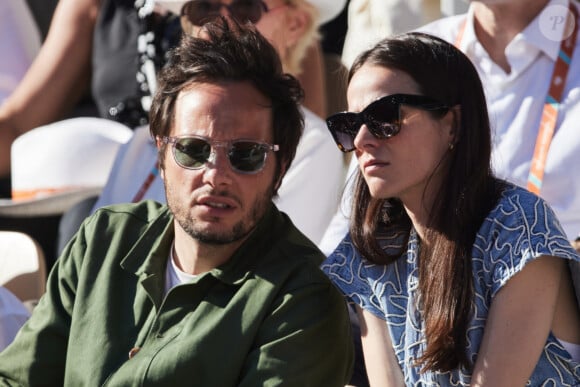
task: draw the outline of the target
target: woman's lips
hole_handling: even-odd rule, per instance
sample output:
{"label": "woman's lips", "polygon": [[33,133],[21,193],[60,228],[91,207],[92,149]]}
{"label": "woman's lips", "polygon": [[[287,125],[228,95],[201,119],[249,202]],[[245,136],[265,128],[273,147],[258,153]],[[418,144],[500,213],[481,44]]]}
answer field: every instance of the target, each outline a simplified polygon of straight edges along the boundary
{"label": "woman's lips", "polygon": [[363,163],[363,170],[366,171],[370,171],[384,167],[390,165],[390,163],[386,161],[383,161],[375,159],[369,159]]}

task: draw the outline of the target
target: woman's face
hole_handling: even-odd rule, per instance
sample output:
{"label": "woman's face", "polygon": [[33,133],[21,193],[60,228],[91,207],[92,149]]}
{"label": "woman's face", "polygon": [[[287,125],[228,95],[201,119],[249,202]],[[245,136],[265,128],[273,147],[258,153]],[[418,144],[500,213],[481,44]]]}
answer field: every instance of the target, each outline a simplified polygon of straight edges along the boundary
{"label": "woman's face", "polygon": [[[354,141],[356,155],[359,163],[359,167],[373,197],[382,199],[391,198],[399,198],[406,207],[428,208],[432,205],[423,201],[431,199],[441,180],[441,168],[437,170],[453,142],[453,112],[449,112],[442,118],[436,119],[427,111],[412,106],[400,105],[401,125],[399,134],[387,139],[378,139],[371,134],[366,125],[362,125]],[[349,111],[359,112],[372,102],[383,96],[402,93],[420,95],[419,88],[413,79],[405,72],[371,64],[364,64],[354,75],[349,84],[347,95]],[[430,180],[429,191],[425,190]]]}

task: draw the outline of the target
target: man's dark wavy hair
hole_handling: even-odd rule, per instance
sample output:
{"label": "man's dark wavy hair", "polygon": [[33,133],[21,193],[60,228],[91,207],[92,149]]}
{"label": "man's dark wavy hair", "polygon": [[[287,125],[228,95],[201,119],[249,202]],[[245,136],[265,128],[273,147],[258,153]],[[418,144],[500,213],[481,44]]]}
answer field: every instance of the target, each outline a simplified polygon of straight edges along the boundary
{"label": "man's dark wavy hair", "polygon": [[[170,52],[167,63],[160,73],[158,79],[158,89],[154,96],[150,112],[150,130],[153,137],[169,135],[174,119],[176,101],[180,92],[196,83],[239,82],[249,82],[259,91],[271,101],[272,114],[273,142],[280,145],[280,149],[276,154],[276,166],[275,181],[280,182],[295,156],[297,146],[303,131],[304,120],[300,105],[303,99],[303,91],[299,83],[293,76],[283,73],[281,61],[275,48],[250,24],[242,25],[231,19],[222,17],[203,26],[200,37],[184,35],[179,45]],[[165,145],[159,150],[160,164],[163,169]]]}

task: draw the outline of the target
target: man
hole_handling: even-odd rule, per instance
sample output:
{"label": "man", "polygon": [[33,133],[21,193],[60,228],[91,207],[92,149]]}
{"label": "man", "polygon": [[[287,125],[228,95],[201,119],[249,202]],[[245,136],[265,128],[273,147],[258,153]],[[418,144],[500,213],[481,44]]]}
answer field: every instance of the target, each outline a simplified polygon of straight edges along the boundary
{"label": "man", "polygon": [[60,258],[48,280],[47,292],[13,344],[0,355],[0,381],[31,385],[39,382],[49,385],[141,385],[260,386],[342,386],[348,381],[352,365],[352,346],[347,313],[343,299],[318,268],[322,255],[271,202],[292,160],[300,136],[302,120],[298,104],[302,91],[294,78],[283,74],[274,48],[255,30],[220,19],[204,28],[203,38],[185,38],[169,59],[169,64],[160,76],[159,89],[152,104],[151,131],[159,149],[161,175],[165,185],[167,207],[151,201],[103,208],[86,221]]}
{"label": "man", "polygon": [[[561,84],[563,78],[559,75],[553,76],[554,68],[559,56],[566,59],[567,55],[559,55],[561,41],[573,33],[572,27],[578,24],[577,17],[570,11],[570,7],[578,8],[577,2],[565,0],[489,0],[485,1],[471,1],[467,14],[448,17],[422,27],[421,31],[433,34],[457,45],[475,64],[485,89],[491,123],[494,130],[492,161],[495,175],[525,187],[528,183],[545,102],[548,98],[550,83]],[[573,47],[557,115],[553,137],[547,153],[539,195],[546,199],[555,211],[569,239],[574,240],[580,233],[580,182],[574,169],[580,162],[580,137],[577,124],[580,118],[580,38]],[[330,253],[346,233],[348,222],[344,215],[344,208],[333,220],[328,231],[320,245],[325,253]]]}
{"label": "man", "polygon": [[[287,214],[298,228],[316,244],[320,241],[336,209],[345,173],[342,155],[338,152],[324,121],[302,104],[305,120],[304,132],[297,149],[297,153],[275,200],[276,205]],[[285,71],[295,76],[313,69],[303,68],[301,64],[309,47],[316,42],[316,32],[321,20],[329,20],[340,10],[339,1],[331,3],[327,0],[289,0],[285,1],[267,0],[263,3],[267,10],[253,20],[258,30],[272,43],[279,53]],[[163,185],[156,171],[156,153],[147,128],[137,128],[131,141],[120,149],[104,189],[94,207],[96,209],[109,204],[149,199],[165,202]],[[184,14],[181,19],[184,31],[194,35],[198,33],[200,26],[212,14],[203,18],[197,4],[201,1],[177,1],[157,0],[158,5],[168,7],[174,12]],[[75,209],[63,219],[62,235],[59,243],[62,249],[71,236],[70,230],[74,232],[78,229]],[[244,15],[239,12],[235,0],[219,11],[244,23]]]}

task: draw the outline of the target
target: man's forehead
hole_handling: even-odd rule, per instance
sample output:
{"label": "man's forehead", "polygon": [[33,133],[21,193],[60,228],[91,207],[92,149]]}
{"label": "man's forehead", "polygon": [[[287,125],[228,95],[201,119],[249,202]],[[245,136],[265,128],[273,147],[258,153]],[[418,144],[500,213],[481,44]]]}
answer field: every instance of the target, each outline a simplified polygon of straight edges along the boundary
{"label": "man's forehead", "polygon": [[272,112],[268,98],[264,96],[248,82],[224,82],[220,83],[199,83],[185,89],[179,94],[175,109],[175,117],[182,129],[198,127],[213,127],[228,130],[235,127],[244,132],[253,127],[261,131],[265,129],[271,130]]}

